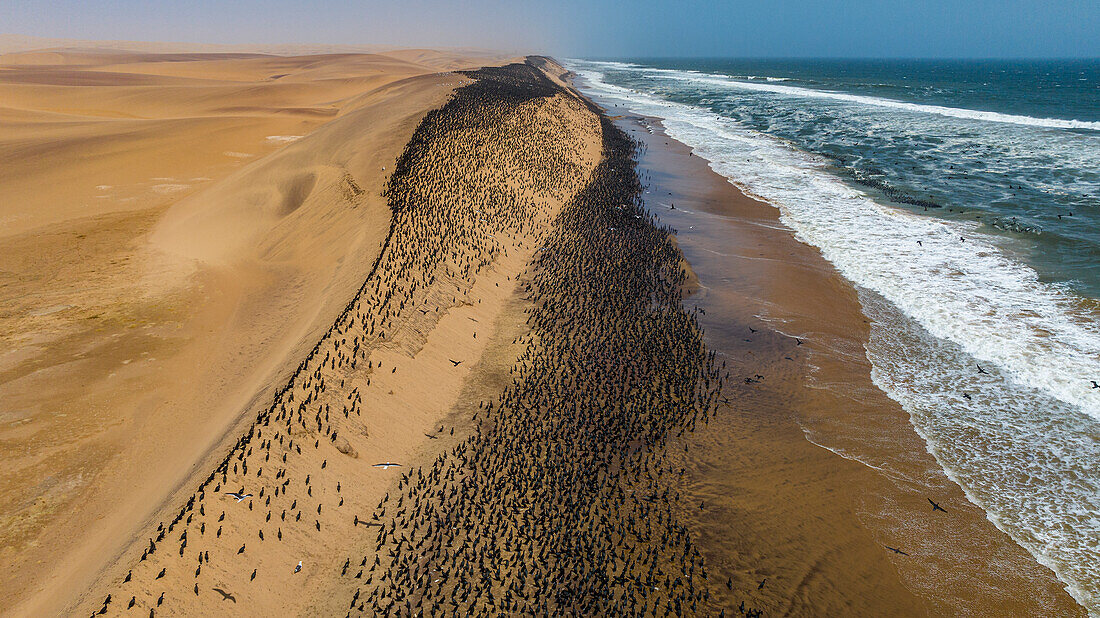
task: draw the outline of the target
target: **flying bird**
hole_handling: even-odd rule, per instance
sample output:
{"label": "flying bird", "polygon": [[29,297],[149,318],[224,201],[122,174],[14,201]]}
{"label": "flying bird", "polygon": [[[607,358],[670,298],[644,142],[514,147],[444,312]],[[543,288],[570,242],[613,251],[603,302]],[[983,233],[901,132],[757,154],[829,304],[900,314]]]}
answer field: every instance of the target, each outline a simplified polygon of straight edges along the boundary
{"label": "flying bird", "polygon": [[387,469],[390,467],[399,467],[402,465],[398,463],[388,462],[384,462],[386,463],[382,463],[374,464],[372,467]]}
{"label": "flying bird", "polygon": [[234,595],[220,588],[212,588],[212,590],[222,595],[223,601],[227,600],[232,601],[236,604],[236,600]]}
{"label": "flying bird", "polygon": [[887,546],[883,546],[885,547],[889,550],[897,554],[908,556],[909,556],[909,554],[899,549],[893,547]]}
{"label": "flying bird", "polygon": [[948,512],[944,509],[937,503],[929,498],[928,499],[928,500],[931,504],[934,512],[938,510],[945,513]]}
{"label": "flying bird", "polygon": [[977,369],[979,374],[987,374],[987,373],[980,365],[976,365]]}
{"label": "flying bird", "polygon": [[248,494],[236,492],[225,492],[225,494],[234,498],[239,502],[247,498],[252,497],[252,494]]}
{"label": "flying bird", "polygon": [[460,361],[451,360],[453,359],[447,359],[456,367],[465,361],[458,360]]}

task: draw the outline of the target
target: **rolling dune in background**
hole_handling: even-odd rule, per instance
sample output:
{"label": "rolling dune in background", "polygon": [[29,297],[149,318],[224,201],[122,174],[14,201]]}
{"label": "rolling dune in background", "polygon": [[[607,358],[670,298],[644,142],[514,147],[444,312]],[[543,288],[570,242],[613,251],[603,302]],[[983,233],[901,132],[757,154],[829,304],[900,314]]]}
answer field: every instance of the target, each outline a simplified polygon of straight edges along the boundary
{"label": "rolling dune in background", "polygon": [[425,112],[444,103],[463,77],[440,71],[489,63],[486,57],[414,49],[382,54],[347,53],[285,57],[253,53],[164,53],[111,50],[52,49],[0,54],[0,401],[0,444],[4,465],[0,485],[0,555],[9,568],[0,577],[0,605],[28,613],[56,612],[86,587],[217,446],[250,403],[270,394],[362,283],[386,235],[390,214],[380,193],[387,173]]}

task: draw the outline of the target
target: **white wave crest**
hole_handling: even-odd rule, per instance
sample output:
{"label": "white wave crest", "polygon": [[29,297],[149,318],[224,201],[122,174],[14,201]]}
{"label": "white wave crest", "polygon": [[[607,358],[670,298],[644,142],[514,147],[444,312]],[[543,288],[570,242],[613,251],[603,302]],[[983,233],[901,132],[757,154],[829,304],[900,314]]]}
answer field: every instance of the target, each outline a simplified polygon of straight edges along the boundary
{"label": "white wave crest", "polygon": [[[725,76],[688,71],[640,67],[636,65],[628,68],[644,73],[658,74],[667,78],[726,88],[732,88],[806,98],[814,98],[903,110],[915,113],[933,114],[946,117],[978,121],[1002,123],[1057,129],[1100,130],[1100,122],[1070,119],[1046,118],[926,104],[921,104],[876,97],[755,81],[745,81]],[[785,78],[767,78],[767,82],[777,81]],[[602,63],[588,63],[596,66]]]}

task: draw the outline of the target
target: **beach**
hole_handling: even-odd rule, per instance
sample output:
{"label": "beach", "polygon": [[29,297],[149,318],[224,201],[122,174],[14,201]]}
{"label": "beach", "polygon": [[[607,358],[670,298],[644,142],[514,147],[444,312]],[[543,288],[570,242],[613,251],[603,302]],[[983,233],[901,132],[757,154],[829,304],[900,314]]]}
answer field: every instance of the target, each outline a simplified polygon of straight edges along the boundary
{"label": "beach", "polygon": [[[665,132],[658,119],[629,115],[617,120],[631,136],[647,145],[638,169],[651,182],[646,203],[675,234],[697,277],[699,288],[686,303],[701,307],[709,346],[739,370],[725,391],[732,404],[705,430],[698,431],[684,462],[690,462],[692,495],[719,510],[717,516],[697,516],[698,533],[715,552],[712,564],[726,564],[739,587],[768,578],[768,585],[759,592],[771,613],[885,615],[1085,615],[1054,576],[989,521],[945,475],[902,409],[873,384],[865,348],[870,328],[855,289],[813,248],[797,241],[774,207],[749,197]],[[949,513],[933,512],[929,498]]]}
{"label": "beach", "polygon": [[863,294],[812,246],[799,241],[774,207],[748,196],[650,118],[580,94],[569,71],[550,58],[423,50],[130,48],[18,50],[0,57],[0,313],[0,451],[5,471],[0,478],[0,606],[4,615],[913,615],[1086,615],[1056,576],[992,522],[944,472],[903,408],[876,386],[868,353],[873,327]]}

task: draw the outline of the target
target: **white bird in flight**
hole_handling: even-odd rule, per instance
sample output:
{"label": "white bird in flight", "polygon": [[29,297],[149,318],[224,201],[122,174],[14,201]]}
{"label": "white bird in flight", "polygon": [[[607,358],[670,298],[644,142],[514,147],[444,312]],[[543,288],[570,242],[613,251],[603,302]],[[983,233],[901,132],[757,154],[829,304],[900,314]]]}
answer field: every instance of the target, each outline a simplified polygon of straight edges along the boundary
{"label": "white bird in flight", "polygon": [[252,494],[248,494],[236,492],[224,492],[228,495],[236,499],[237,502],[239,502],[246,498],[252,497]]}
{"label": "white bird in flight", "polygon": [[389,462],[374,464],[373,467],[387,469],[390,467],[400,467],[401,464]]}

